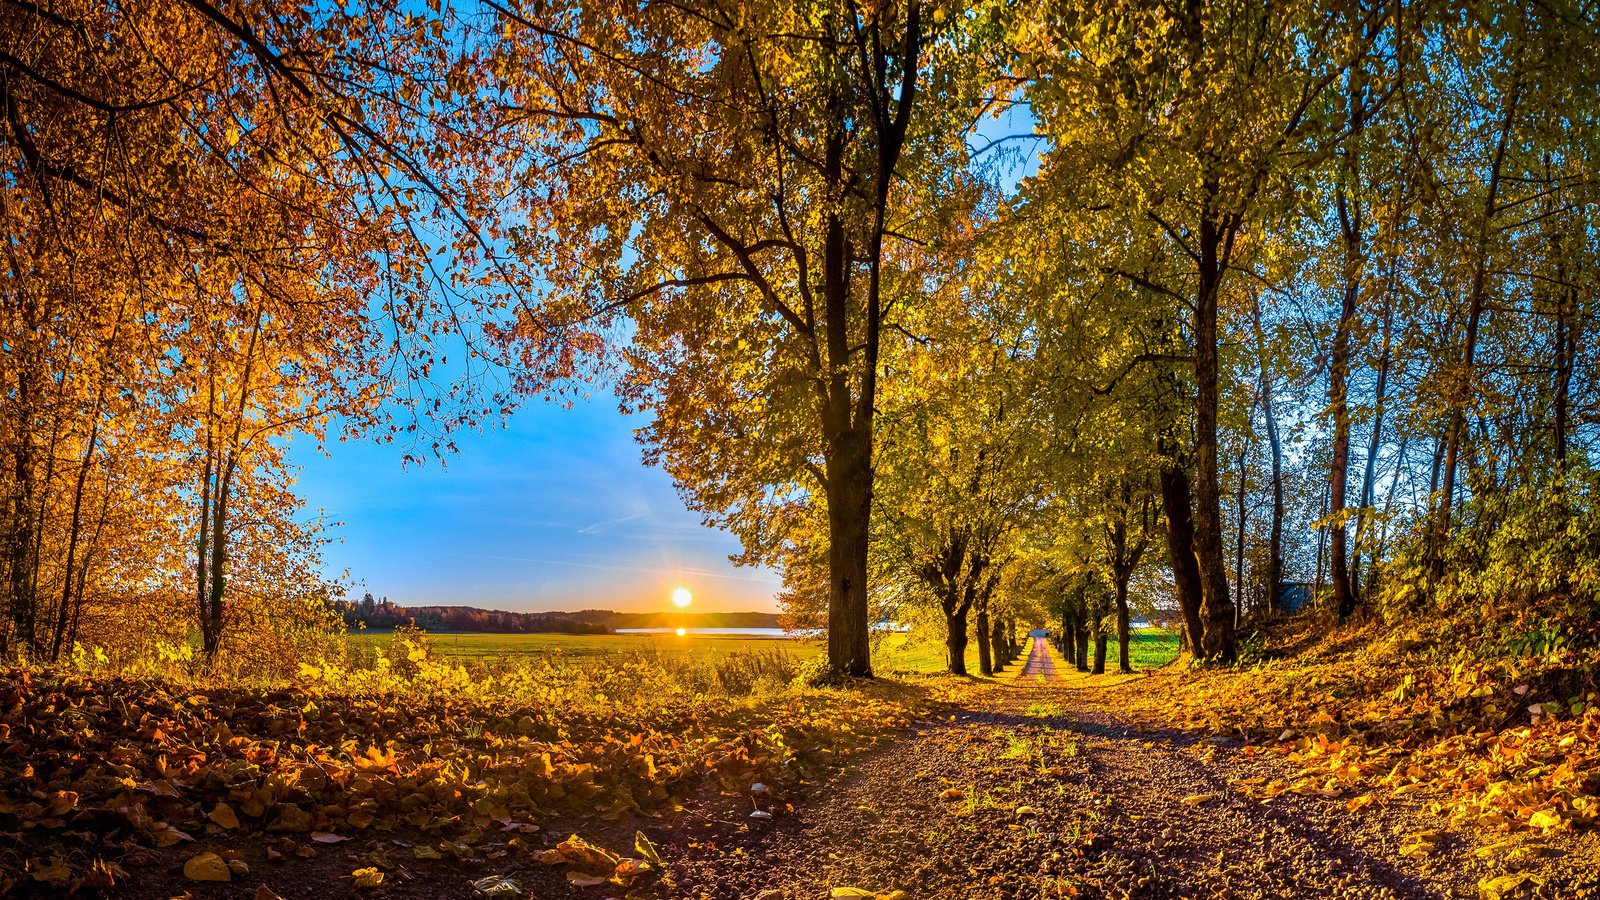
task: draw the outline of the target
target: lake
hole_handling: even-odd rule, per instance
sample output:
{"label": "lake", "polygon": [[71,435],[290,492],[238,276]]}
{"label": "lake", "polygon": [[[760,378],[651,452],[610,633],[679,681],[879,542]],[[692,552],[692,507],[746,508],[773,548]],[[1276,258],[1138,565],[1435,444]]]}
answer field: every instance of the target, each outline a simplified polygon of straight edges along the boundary
{"label": "lake", "polygon": [[[684,630],[690,635],[740,636],[752,638],[793,638],[803,636],[797,633],[792,633],[779,628],[692,627]],[[614,631],[618,634],[675,634],[678,629],[665,627],[657,628],[619,628]]]}

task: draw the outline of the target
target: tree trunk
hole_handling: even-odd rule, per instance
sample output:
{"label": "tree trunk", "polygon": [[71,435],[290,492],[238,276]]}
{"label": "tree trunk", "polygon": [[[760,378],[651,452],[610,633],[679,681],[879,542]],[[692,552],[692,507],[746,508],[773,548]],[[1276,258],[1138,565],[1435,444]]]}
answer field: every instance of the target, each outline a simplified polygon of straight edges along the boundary
{"label": "tree trunk", "polygon": [[1190,486],[1187,473],[1180,462],[1172,461],[1164,466],[1160,476],[1170,560],[1172,565],[1175,590],[1184,622],[1185,638],[1192,653],[1203,656],[1200,574],[1194,552]]}
{"label": "tree trunk", "polygon": [[[1375,490],[1377,454],[1381,445],[1387,404],[1387,386],[1392,353],[1393,296],[1385,309],[1381,341],[1380,356],[1374,395],[1374,420],[1368,444],[1362,482],[1360,506],[1357,515],[1356,542],[1356,564],[1352,565],[1352,582],[1359,590],[1362,582],[1360,560],[1363,553],[1367,555],[1369,568],[1375,569],[1380,557],[1369,548],[1371,523],[1375,512]],[[1369,592],[1373,582],[1370,571],[1367,583]]]}
{"label": "tree trunk", "polygon": [[1332,449],[1329,476],[1329,510],[1333,523],[1329,528],[1330,547],[1329,573],[1339,617],[1344,620],[1356,609],[1357,599],[1349,572],[1345,515],[1349,460],[1350,427],[1347,395],[1351,334],[1355,326],[1361,274],[1363,269],[1361,243],[1362,211],[1358,204],[1352,207],[1341,189],[1336,202],[1343,234],[1345,281],[1340,315],[1334,333],[1330,357],[1329,408],[1333,423]]}
{"label": "tree trunk", "polygon": [[870,455],[867,446],[842,438],[835,455],[830,458],[828,492],[830,585],[828,631],[829,662],[836,675],[871,677],[868,587],[868,556],[871,491]]}
{"label": "tree trunk", "polygon": [[968,626],[966,610],[962,610],[959,614],[947,615],[947,637],[946,641],[947,657],[947,670],[950,674],[963,676],[968,674],[965,661],[965,654],[968,642],[967,630]]}
{"label": "tree trunk", "polygon": [[[13,644],[16,650],[32,655],[36,648],[37,598],[33,590],[34,580],[32,554],[35,543],[33,506],[34,502],[34,472],[32,424],[24,415],[15,423],[16,445],[12,455],[11,511],[7,537],[7,568]],[[18,387],[20,400],[26,405],[32,396],[31,382],[25,375],[19,375]]]}
{"label": "tree trunk", "polygon": [[88,476],[97,445],[100,417],[101,398],[97,398],[94,410],[95,420],[91,427],[75,481],[67,547],[63,567],[63,586],[60,604],[58,608],[50,656],[52,660],[58,659],[69,627],[71,602],[74,595],[74,579],[77,552],[82,528],[82,504]]}
{"label": "tree trunk", "polygon": [[1076,635],[1076,650],[1075,654],[1076,668],[1082,672],[1090,671],[1089,660],[1090,629],[1085,616]]}
{"label": "tree trunk", "polygon": [[997,617],[991,620],[991,633],[992,673],[997,673],[1003,670],[1009,661],[1004,632],[1003,621]]}
{"label": "tree trunk", "polygon": [[219,651],[224,624],[228,531],[228,506],[237,459],[236,455],[230,454],[228,460],[216,479],[216,492],[213,504],[213,517],[210,549],[209,591],[202,635],[204,655],[208,661],[214,660]]}
{"label": "tree trunk", "polygon": [[1104,674],[1107,655],[1108,639],[1103,629],[1096,629],[1094,643],[1094,659],[1091,673],[1097,675]]}
{"label": "tree trunk", "polygon": [[1125,674],[1132,674],[1130,654],[1130,634],[1128,600],[1128,584],[1129,576],[1119,572],[1114,582],[1114,601],[1116,606],[1119,671]]}
{"label": "tree trunk", "polygon": [[978,611],[976,622],[976,635],[978,646],[979,670],[981,676],[988,677],[993,675],[994,671],[991,640],[992,633],[990,627],[989,614],[987,608],[983,608]]}
{"label": "tree trunk", "polygon": [[[1200,643],[1204,657],[1221,663],[1232,663],[1236,658],[1233,605],[1228,590],[1223,548],[1217,433],[1219,396],[1218,319],[1221,282],[1233,230],[1231,224],[1219,224],[1209,207],[1201,216],[1199,240],[1199,281],[1194,318],[1195,418],[1194,550],[1200,574],[1202,633]],[[1215,198],[1219,192],[1214,179],[1205,184],[1206,197]]]}

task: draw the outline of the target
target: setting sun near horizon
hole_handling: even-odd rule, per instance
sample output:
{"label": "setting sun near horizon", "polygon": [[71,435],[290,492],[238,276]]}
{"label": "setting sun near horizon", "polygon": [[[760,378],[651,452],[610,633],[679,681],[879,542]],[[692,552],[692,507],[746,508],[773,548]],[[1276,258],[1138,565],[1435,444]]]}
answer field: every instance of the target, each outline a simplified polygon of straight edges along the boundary
{"label": "setting sun near horizon", "polygon": [[684,609],[690,606],[692,602],[692,593],[685,587],[678,587],[673,592],[671,597],[673,605],[680,609]]}

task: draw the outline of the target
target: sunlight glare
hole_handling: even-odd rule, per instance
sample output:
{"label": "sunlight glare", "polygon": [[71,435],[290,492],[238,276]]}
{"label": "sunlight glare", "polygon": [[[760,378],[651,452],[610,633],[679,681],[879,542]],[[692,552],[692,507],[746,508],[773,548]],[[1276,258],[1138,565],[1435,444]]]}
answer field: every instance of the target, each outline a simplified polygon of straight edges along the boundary
{"label": "sunlight glare", "polygon": [[684,637],[687,633],[687,629],[682,627],[676,628],[676,635],[680,637]]}
{"label": "sunlight glare", "polygon": [[681,609],[686,608],[692,603],[692,596],[689,590],[683,587],[678,587],[672,594],[672,601],[675,606]]}

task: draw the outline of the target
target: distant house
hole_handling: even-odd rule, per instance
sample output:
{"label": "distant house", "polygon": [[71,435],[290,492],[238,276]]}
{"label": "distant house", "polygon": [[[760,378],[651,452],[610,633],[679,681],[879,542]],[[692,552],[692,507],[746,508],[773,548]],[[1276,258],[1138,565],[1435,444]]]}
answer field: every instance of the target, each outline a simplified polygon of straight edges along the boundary
{"label": "distant house", "polygon": [[1288,612],[1297,612],[1310,606],[1314,599],[1312,582],[1280,582],[1278,589],[1279,601],[1283,609]]}

